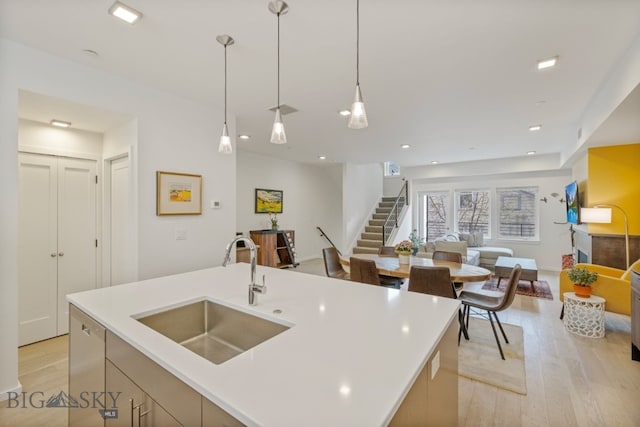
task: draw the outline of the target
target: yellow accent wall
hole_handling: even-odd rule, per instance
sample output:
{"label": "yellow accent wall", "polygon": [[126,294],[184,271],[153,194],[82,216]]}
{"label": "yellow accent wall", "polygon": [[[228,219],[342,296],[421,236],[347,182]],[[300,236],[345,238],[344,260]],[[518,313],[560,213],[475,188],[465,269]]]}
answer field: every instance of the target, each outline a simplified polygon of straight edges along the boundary
{"label": "yellow accent wall", "polygon": [[[599,204],[610,204],[617,205],[625,211],[628,218],[630,235],[640,235],[640,143],[635,144],[588,148],[588,184],[586,194],[586,198],[583,202],[583,207],[589,207]],[[620,210],[613,208],[612,213],[612,224],[588,224],[589,234],[624,234],[624,219]]]}

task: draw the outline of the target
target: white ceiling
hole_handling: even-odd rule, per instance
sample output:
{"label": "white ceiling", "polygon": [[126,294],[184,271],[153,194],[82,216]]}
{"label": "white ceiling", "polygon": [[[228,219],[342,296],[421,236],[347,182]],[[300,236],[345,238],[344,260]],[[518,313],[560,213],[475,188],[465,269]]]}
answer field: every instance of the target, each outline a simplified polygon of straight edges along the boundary
{"label": "white ceiling", "polygon": [[[395,0],[361,0],[361,47],[360,80],[369,119],[368,129],[351,131],[337,111],[350,106],[355,86],[355,0],[290,0],[290,12],[281,18],[281,101],[300,111],[284,117],[289,144],[278,147],[268,142],[274,114],[267,109],[276,104],[276,18],[267,9],[268,0],[125,0],[127,4],[143,12],[144,18],[132,27],[106,14],[113,0],[0,0],[0,36],[56,55],[223,108],[223,49],[214,38],[220,34],[230,34],[237,42],[228,48],[229,112],[237,116],[237,132],[253,135],[250,141],[237,141],[238,148],[302,162],[319,162],[318,155],[326,155],[329,161],[365,163],[392,160],[403,166],[521,156],[531,149],[540,154],[557,153],[576,142],[579,117],[614,65],[640,33],[640,0]],[[48,122],[63,107],[43,103],[37,98],[21,99],[20,114],[25,118]],[[559,55],[559,65],[553,70],[536,71],[536,60]],[[104,131],[94,118],[67,118],[86,130]],[[629,102],[627,114],[638,116],[638,99]],[[624,125],[640,139],[637,119]],[[604,142],[613,138],[602,126],[598,138]],[[543,124],[541,132],[528,132],[528,125]],[[98,58],[85,55],[84,48],[99,52]],[[116,120],[122,116],[114,111],[106,116]],[[404,142],[412,146],[407,151],[399,148]]]}

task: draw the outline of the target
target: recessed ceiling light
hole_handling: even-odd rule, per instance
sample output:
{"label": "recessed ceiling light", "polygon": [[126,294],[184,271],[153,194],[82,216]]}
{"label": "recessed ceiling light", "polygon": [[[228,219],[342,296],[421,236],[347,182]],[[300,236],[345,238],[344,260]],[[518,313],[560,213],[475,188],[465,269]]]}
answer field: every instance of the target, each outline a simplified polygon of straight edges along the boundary
{"label": "recessed ceiling light", "polygon": [[401,147],[402,149],[406,149],[410,148],[410,145],[408,144],[402,144]]}
{"label": "recessed ceiling light", "polygon": [[431,161],[431,164],[435,164],[434,165],[439,163],[440,162],[433,160],[435,161]]}
{"label": "recessed ceiling light", "polygon": [[537,69],[540,70],[549,68],[554,67],[557,63],[558,59],[558,56],[542,60],[539,60],[537,64]]}
{"label": "recessed ceiling light", "polygon": [[134,24],[136,22],[142,17],[142,13],[118,1],[116,1],[109,9],[109,14],[110,14],[130,24]]}
{"label": "recessed ceiling light", "polygon": [[54,119],[50,121],[50,125],[63,128],[67,128],[71,126],[71,123],[69,122]]}
{"label": "recessed ceiling light", "polygon": [[321,155],[321,156],[318,157],[319,160],[326,160],[326,156]]}
{"label": "recessed ceiling light", "polygon": [[248,140],[252,137],[250,135],[246,134],[242,134],[238,135],[239,138],[243,140]]}
{"label": "recessed ceiling light", "polygon": [[341,116],[345,117],[350,116],[351,113],[350,110],[341,110],[338,112]]}
{"label": "recessed ceiling light", "polygon": [[528,150],[527,155],[532,155],[536,154],[536,151],[529,151]]}
{"label": "recessed ceiling light", "polygon": [[541,125],[533,125],[528,127],[529,131],[533,131],[532,132],[541,130]]}

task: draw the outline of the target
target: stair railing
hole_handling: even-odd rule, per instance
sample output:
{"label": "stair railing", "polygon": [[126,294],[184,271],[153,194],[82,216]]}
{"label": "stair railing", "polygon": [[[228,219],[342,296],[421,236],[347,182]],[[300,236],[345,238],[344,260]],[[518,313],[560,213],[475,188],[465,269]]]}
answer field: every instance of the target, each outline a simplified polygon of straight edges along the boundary
{"label": "stair railing", "polygon": [[319,226],[315,227],[320,231],[322,237],[323,237],[329,242],[331,246],[335,248],[339,256],[343,256],[342,255],[340,251],[326,234]]}
{"label": "stair railing", "polygon": [[383,244],[386,245],[387,244],[387,240],[393,231],[394,229],[398,227],[398,222],[399,216],[404,206],[409,204],[408,192],[408,188],[407,181],[403,179],[404,183],[395,200],[394,205],[386,219],[384,223],[382,231],[383,235]]}

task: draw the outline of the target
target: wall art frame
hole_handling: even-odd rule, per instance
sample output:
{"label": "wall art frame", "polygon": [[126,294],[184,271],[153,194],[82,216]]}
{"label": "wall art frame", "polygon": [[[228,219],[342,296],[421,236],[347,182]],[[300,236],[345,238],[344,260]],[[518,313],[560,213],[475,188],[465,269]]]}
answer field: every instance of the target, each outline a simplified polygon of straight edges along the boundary
{"label": "wall art frame", "polygon": [[263,189],[255,188],[255,213],[283,213],[283,190]]}
{"label": "wall art frame", "polygon": [[162,171],[156,171],[157,185],[156,216],[172,215],[202,215],[202,175]]}

